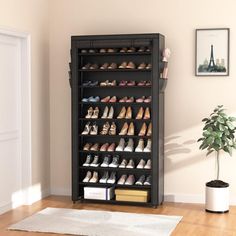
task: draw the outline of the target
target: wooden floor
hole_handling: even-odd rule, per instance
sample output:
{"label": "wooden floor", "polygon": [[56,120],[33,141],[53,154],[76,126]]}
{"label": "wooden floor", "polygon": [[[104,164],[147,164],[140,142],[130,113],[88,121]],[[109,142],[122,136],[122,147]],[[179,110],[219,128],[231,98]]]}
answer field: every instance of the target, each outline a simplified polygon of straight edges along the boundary
{"label": "wooden floor", "polygon": [[0,215],[0,236],[55,236],[55,234],[38,233],[14,231],[8,231],[7,227],[12,224],[17,222],[26,217],[31,215],[36,212],[47,207],[82,209],[88,209],[105,210],[126,212],[141,213],[154,214],[177,215],[183,216],[182,221],[178,225],[172,235],[173,236],[236,236],[236,206],[230,208],[230,212],[226,214],[213,214],[205,212],[203,205],[174,203],[166,203],[162,206],[156,209],[139,207],[106,205],[84,204],[72,204],[70,198],[66,197],[61,197],[51,196],[30,206],[23,206],[2,215]]}

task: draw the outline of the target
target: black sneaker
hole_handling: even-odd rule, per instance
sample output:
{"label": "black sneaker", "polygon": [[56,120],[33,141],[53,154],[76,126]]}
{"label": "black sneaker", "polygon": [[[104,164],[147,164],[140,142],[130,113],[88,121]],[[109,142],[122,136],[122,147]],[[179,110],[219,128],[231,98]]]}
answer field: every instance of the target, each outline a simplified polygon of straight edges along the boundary
{"label": "black sneaker", "polygon": [[138,185],[143,185],[145,180],[145,176],[143,175],[142,175],[135,184]]}
{"label": "black sneaker", "polygon": [[117,168],[119,165],[119,155],[115,155],[114,157],[113,155],[113,159],[111,164],[109,164],[109,167]]}
{"label": "black sneaker", "polygon": [[110,162],[111,156],[110,155],[106,155],[104,158],[103,163],[102,162],[101,167],[108,167]]}
{"label": "black sneaker", "polygon": [[84,166],[89,166],[92,160],[92,156],[90,153],[88,156],[87,154],[86,160],[83,165]]}
{"label": "black sneaker", "polygon": [[107,183],[107,181],[109,177],[108,171],[105,171],[102,177],[99,181],[99,183]]}
{"label": "black sneaker", "polygon": [[116,181],[116,173],[114,172],[112,172],[109,179],[108,178],[107,183],[114,184]]}
{"label": "black sneaker", "polygon": [[96,155],[95,154],[93,162],[89,165],[93,167],[98,167],[99,165],[99,157],[100,156]]}
{"label": "black sneaker", "polygon": [[144,185],[151,185],[151,175],[149,175],[146,179],[144,183]]}

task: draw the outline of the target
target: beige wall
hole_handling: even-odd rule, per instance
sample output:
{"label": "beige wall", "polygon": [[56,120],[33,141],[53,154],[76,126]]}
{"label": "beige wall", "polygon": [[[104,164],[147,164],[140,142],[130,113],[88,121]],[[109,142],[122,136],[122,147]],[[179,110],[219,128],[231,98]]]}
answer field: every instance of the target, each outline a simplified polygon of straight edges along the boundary
{"label": "beige wall", "polygon": [[32,88],[32,181],[35,188],[32,193],[37,197],[42,191],[42,194],[47,194],[50,188],[49,173],[50,169],[49,152],[49,80],[48,82],[49,66],[48,54],[49,52],[49,35],[48,18],[49,14],[48,9],[48,0],[0,0],[0,27],[7,29],[13,29],[19,31],[28,32],[31,36],[31,46],[32,68],[31,66],[32,74],[32,82],[31,80]]}
{"label": "beige wall", "polygon": [[[70,92],[67,73],[68,69],[70,42],[70,35],[139,33],[160,32],[166,36],[166,45],[172,49],[172,55],[170,65],[169,82],[166,91],[165,116],[166,144],[165,169],[165,193],[168,200],[196,202],[203,201],[204,183],[214,177],[214,157],[205,158],[204,153],[198,150],[198,146],[195,142],[201,133],[201,119],[210,113],[217,104],[223,104],[228,108],[230,113],[236,113],[236,97],[235,93],[236,83],[236,72],[234,66],[236,59],[235,47],[236,17],[235,12],[236,0],[228,0],[223,2],[219,0],[168,0],[164,1],[156,0],[145,1],[141,0],[130,1],[124,0],[117,1],[103,0],[96,1],[68,0],[50,0],[50,93],[51,173],[51,187],[52,193],[61,194],[70,194],[71,161],[70,106]],[[227,27],[231,28],[231,68],[230,77],[198,78],[194,76],[194,29],[207,27]],[[231,196],[236,196],[236,152],[232,158],[222,158],[222,177],[231,184]]]}

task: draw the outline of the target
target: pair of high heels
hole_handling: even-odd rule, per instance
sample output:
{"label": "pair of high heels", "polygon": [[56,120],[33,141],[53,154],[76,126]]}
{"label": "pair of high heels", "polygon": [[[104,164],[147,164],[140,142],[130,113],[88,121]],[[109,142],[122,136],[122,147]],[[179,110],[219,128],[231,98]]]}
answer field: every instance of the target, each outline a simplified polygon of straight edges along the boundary
{"label": "pair of high heels", "polygon": [[144,122],[142,126],[138,135],[139,136],[146,136],[144,135],[148,136],[151,136],[152,134],[152,123],[151,123],[147,126],[148,125]]}
{"label": "pair of high heels", "polygon": [[132,110],[130,106],[126,109],[126,107],[122,107],[122,108],[118,116],[117,115],[117,119],[125,119],[123,118],[128,119],[132,119]]}
{"label": "pair of high heels", "polygon": [[139,103],[150,103],[151,101],[151,96],[147,97],[147,98],[144,96],[141,97],[136,99],[136,102]]}
{"label": "pair of high heels", "polygon": [[94,110],[93,107],[89,107],[88,111],[87,112],[87,116],[86,114],[85,118],[90,119],[97,119],[99,115],[99,108],[97,107],[96,106]]}
{"label": "pair of high heels", "polygon": [[150,119],[151,115],[150,116],[150,111],[149,107],[146,107],[145,112],[144,109],[145,108],[141,107],[140,108],[137,114],[135,119]]}
{"label": "pair of high heels", "polygon": [[126,122],[125,122],[119,134],[120,135],[134,135],[134,125],[132,121],[130,124],[130,125]]}
{"label": "pair of high heels", "polygon": [[109,122],[106,122],[103,126],[102,131],[99,133],[102,135],[108,135],[106,134],[112,135],[116,135],[116,125],[113,121],[111,125],[110,126]]}
{"label": "pair of high heels", "polygon": [[117,97],[115,96],[112,97],[108,96],[104,97],[106,98],[101,99],[101,102],[106,103],[108,102],[111,103],[117,102]]}
{"label": "pair of high heels", "polygon": [[143,62],[138,66],[138,69],[142,70],[147,69],[148,70],[152,68],[152,67],[151,63],[147,63]]}
{"label": "pair of high heels", "polygon": [[124,97],[120,99],[119,102],[122,103],[130,103],[134,102],[134,97],[128,97],[130,98],[126,97]]}
{"label": "pair of high heels", "polygon": [[107,81],[100,82],[100,86],[103,87],[112,86],[116,86],[117,84],[116,80],[111,81],[111,83],[109,80],[105,80]]}
{"label": "pair of high heels", "polygon": [[93,135],[97,135],[98,131],[98,127],[95,121],[92,125],[89,121],[85,126],[83,131],[82,134],[83,135],[89,135],[87,134]]}
{"label": "pair of high heels", "polygon": [[112,105],[109,110],[108,106],[107,105],[104,109],[103,114],[101,117],[103,119],[112,119],[114,115],[114,109]]}

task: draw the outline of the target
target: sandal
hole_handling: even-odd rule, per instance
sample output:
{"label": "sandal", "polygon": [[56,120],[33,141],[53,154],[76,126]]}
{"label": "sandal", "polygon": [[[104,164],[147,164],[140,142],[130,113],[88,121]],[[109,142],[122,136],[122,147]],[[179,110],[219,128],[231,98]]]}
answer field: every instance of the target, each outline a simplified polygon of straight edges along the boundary
{"label": "sandal", "polygon": [[103,128],[101,132],[99,133],[102,135],[107,135],[109,131],[110,127],[110,126],[109,122],[106,122],[103,126]]}
{"label": "sandal", "polygon": [[110,135],[116,135],[116,125],[113,121],[110,127],[109,134]]}
{"label": "sandal", "polygon": [[88,112],[87,110],[87,115],[84,117],[87,119],[91,118],[93,114],[93,112],[94,112],[92,107],[89,107]]}
{"label": "sandal", "polygon": [[93,111],[93,113],[91,117],[93,119],[97,119],[99,115],[99,109],[97,106]]}

